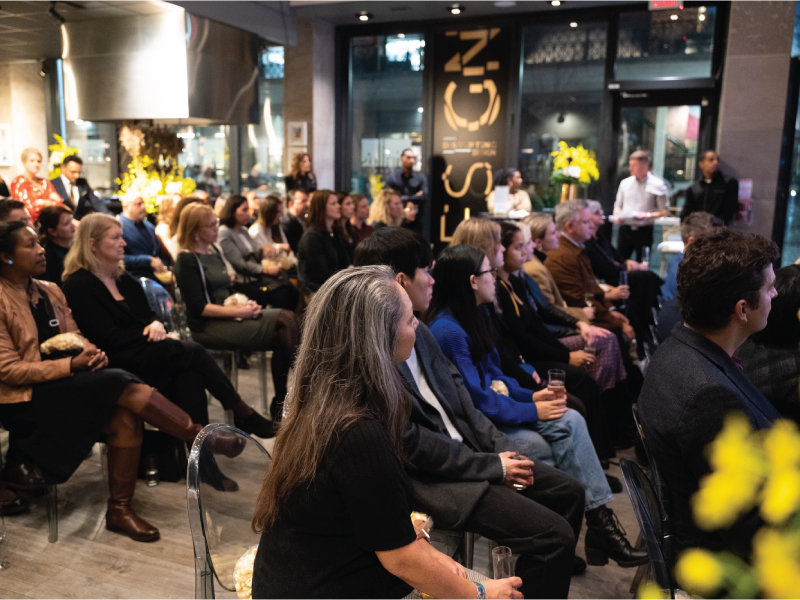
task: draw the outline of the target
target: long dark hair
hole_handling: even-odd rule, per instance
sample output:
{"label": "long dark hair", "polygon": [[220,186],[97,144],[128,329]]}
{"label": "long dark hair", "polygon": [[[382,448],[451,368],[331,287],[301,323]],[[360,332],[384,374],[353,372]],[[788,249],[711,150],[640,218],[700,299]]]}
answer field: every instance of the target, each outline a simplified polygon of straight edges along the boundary
{"label": "long dark hair", "polygon": [[343,270],[334,275],[323,284],[310,304],[304,318],[303,337],[292,373],[285,405],[285,416],[275,442],[274,458],[259,492],[253,520],[253,530],[259,532],[270,529],[277,521],[293,491],[312,482],[326,453],[346,429],[361,419],[373,419],[383,426],[396,455],[402,459],[402,434],[410,416],[411,407],[403,379],[394,363],[394,352],[398,341],[397,334],[404,308],[392,269],[387,266],[371,266]]}
{"label": "long dark hair", "polygon": [[49,233],[49,229],[55,229],[58,227],[62,213],[72,215],[73,211],[67,206],[61,204],[59,205],[47,206],[42,209],[39,215],[36,226],[40,244],[44,247],[53,240]]}
{"label": "long dark hair", "polygon": [[489,317],[485,307],[476,305],[475,293],[470,284],[470,276],[478,274],[486,256],[482,250],[473,245],[459,245],[447,248],[440,254],[435,264],[433,275],[435,281],[432,299],[428,309],[424,316],[424,321],[429,324],[442,310],[448,310],[468,335],[470,352],[475,363],[479,362],[495,348]]}
{"label": "long dark hair", "polygon": [[273,224],[279,207],[282,203],[282,199],[277,194],[271,194],[260,201],[259,205],[257,222],[261,225],[264,230],[270,231],[272,239],[274,243],[280,243],[282,239],[280,224]]}
{"label": "long dark hair", "polygon": [[235,213],[241,205],[247,201],[246,197],[241,195],[231,195],[226,201],[219,215],[221,225],[224,225],[232,229],[237,226]]}

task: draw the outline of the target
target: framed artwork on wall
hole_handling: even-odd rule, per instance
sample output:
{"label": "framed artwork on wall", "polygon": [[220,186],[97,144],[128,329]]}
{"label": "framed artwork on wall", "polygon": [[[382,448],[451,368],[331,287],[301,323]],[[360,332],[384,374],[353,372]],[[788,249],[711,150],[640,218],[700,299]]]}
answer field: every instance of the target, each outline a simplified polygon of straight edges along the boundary
{"label": "framed artwork on wall", "polygon": [[288,139],[287,141],[289,146],[298,146],[302,147],[307,146],[307,122],[288,122]]}

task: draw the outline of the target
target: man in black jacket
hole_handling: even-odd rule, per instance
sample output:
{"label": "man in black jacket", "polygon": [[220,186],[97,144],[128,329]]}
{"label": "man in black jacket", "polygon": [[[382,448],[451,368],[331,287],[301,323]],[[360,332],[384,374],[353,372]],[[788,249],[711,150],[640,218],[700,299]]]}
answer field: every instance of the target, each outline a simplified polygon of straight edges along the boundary
{"label": "man in black jacket", "polygon": [[303,190],[298,189],[289,191],[287,195],[287,212],[280,220],[280,226],[283,231],[292,250],[296,254],[298,250],[300,240],[306,227],[306,215],[309,205],[309,199],[308,194]]}
{"label": "man in black jacket", "polygon": [[704,211],[722,219],[725,225],[729,225],[738,211],[738,194],[739,182],[734,178],[723,175],[719,170],[719,158],[715,150],[708,150],[702,154],[698,164],[702,173],[702,178],[694,183],[687,189],[685,202],[681,215],[681,221],[685,220],[688,215],[697,211]]}
{"label": "man in black jacket", "polygon": [[[539,458],[535,465],[529,460],[515,458],[514,441],[495,427],[474,405],[457,369],[444,355],[429,330],[420,323],[412,357],[399,368],[408,385],[412,408],[411,420],[404,434],[406,456],[413,467],[408,472],[414,489],[416,507],[431,514],[438,527],[471,531],[510,547],[519,557],[516,573],[523,579],[522,593],[526,598],[567,596],[571,574],[583,572],[586,563],[573,557],[583,513],[584,493],[580,483],[544,463],[553,455],[545,442],[528,449],[528,454]],[[433,282],[430,272],[432,257],[429,247],[420,236],[402,228],[383,228],[363,241],[356,248],[354,265],[388,264],[396,271],[398,283],[406,290],[416,311],[424,311],[430,302]],[[631,561],[646,560],[646,553],[625,549],[624,535],[614,525],[612,516],[602,513],[587,533],[587,547],[600,549],[616,560]]]}
{"label": "man in black jacket", "polygon": [[77,156],[72,155],[64,158],[61,167],[61,175],[51,180],[56,190],[69,208],[73,211],[75,219],[79,220],[88,214],[95,212],[110,214],[110,210],[105,205],[95,194],[85,178],[81,177],[83,161]]}

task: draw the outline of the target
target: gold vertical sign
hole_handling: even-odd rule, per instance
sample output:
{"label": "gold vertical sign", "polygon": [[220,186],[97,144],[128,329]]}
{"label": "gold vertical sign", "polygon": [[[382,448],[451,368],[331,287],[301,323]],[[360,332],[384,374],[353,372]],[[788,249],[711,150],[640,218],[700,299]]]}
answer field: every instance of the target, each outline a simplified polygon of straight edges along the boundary
{"label": "gold vertical sign", "polygon": [[475,215],[486,210],[485,198],[491,190],[493,174],[504,166],[507,129],[507,115],[508,77],[510,57],[509,30],[495,27],[457,31],[447,31],[437,34],[435,40],[435,95],[436,101],[434,125],[435,153],[440,172],[434,172],[434,177],[441,177],[440,198],[434,198],[434,218],[439,217],[439,242],[449,242],[452,230],[465,215]]}

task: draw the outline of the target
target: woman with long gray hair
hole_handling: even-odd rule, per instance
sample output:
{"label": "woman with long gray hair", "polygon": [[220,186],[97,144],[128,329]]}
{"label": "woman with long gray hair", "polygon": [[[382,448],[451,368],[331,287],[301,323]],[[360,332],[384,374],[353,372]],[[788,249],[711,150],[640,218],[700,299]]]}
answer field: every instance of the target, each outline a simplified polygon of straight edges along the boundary
{"label": "woman with long gray hair", "polygon": [[388,266],[371,266],[340,271],[322,285],[306,311],[303,335],[286,402],[286,415],[276,441],[273,459],[258,498],[252,527],[263,534],[254,565],[253,597],[400,598],[416,589],[435,597],[477,598],[521,598],[519,577],[473,584],[462,567],[433,548],[422,535],[415,533],[409,516],[413,492],[403,466],[402,433],[410,415],[410,403],[396,364],[408,359],[413,348],[417,323],[410,300]]}

